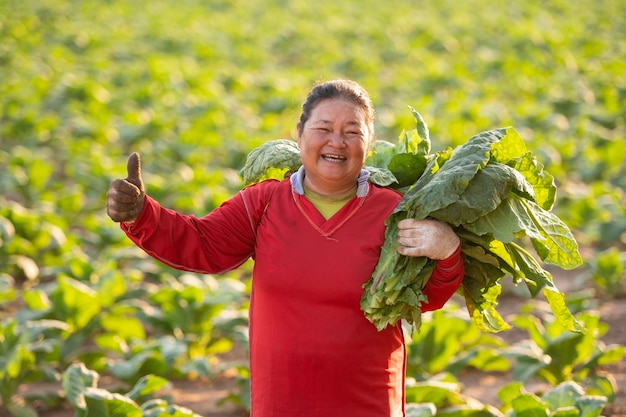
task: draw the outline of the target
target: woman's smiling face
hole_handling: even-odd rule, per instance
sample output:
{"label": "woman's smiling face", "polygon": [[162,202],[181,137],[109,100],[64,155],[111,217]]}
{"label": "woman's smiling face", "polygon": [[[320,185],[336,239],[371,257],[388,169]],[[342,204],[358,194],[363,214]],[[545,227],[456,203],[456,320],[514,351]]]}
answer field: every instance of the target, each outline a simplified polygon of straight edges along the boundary
{"label": "woman's smiling face", "polygon": [[371,136],[363,110],[357,104],[342,98],[321,100],[312,111],[310,117],[299,130],[298,142],[305,171],[305,185],[313,191],[319,194],[329,195],[345,193],[356,187],[357,178],[366,158]]}

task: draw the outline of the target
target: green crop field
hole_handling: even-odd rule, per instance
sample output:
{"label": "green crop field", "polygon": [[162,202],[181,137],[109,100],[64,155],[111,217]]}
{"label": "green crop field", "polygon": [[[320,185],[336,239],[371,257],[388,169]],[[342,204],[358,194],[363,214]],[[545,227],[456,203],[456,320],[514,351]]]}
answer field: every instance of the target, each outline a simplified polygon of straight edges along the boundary
{"label": "green crop field", "polygon": [[[133,416],[192,415],[155,394],[167,381],[194,377],[211,378],[235,367],[240,385],[228,399],[246,409],[246,363],[233,365],[220,359],[235,346],[246,346],[250,265],[223,276],[204,276],[173,271],[136,250],[105,213],[105,196],[110,180],[125,176],[126,156],[135,151],[141,153],[147,192],[165,206],[202,216],[242,188],[241,169],[249,151],[269,140],[294,137],[301,102],[314,82],[334,78],[352,78],[369,90],[377,110],[377,137],[392,142],[416,124],[408,105],[424,116],[435,151],[463,143],[481,131],[512,125],[555,180],[558,190],[554,212],[572,229],[584,260],[566,297],[574,314],[591,330],[585,335],[569,333],[535,307],[519,312],[512,325],[529,333],[530,343],[552,359],[552,365],[495,335],[478,332],[454,302],[437,314],[438,326],[426,323],[411,343],[407,371],[415,384],[407,387],[407,401],[417,404],[430,397],[428,379],[445,371],[451,381],[465,368],[513,372],[520,384],[537,377],[553,386],[555,395],[580,391],[606,399],[588,406],[597,410],[616,399],[616,388],[596,368],[623,360],[626,347],[602,344],[603,323],[589,306],[626,296],[626,3],[619,0],[492,2],[485,1],[332,0],[203,0],[155,1],[0,0],[0,341],[0,415],[33,416],[66,403],[76,410],[76,416]],[[62,395],[22,396],[20,389],[42,381],[58,381]],[[442,416],[455,404],[471,407],[449,391],[436,406]],[[112,378],[129,389],[113,392],[96,386],[100,375]],[[488,409],[497,416],[521,406],[520,400]],[[425,339],[440,341],[440,350],[421,351]],[[525,398],[515,386],[505,398]],[[444,339],[441,332],[467,336]],[[108,408],[109,414],[86,413]],[[415,404],[414,413],[428,412]],[[504,288],[517,297],[517,288]]]}

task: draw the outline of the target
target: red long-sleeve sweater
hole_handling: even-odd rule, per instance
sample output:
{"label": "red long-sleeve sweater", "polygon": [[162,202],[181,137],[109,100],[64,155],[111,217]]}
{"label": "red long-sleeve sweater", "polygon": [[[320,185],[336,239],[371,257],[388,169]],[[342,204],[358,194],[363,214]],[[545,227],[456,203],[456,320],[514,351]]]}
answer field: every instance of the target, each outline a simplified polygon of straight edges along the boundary
{"label": "red long-sleeve sweater", "polygon": [[[397,192],[369,184],[366,195],[352,199],[327,221],[304,196],[293,192],[289,180],[268,181],[246,188],[205,217],[185,216],[164,208],[148,197],[141,215],[132,226],[122,225],[128,236],[149,254],[174,268],[203,273],[217,273],[236,268],[252,256],[254,262],[250,315],[250,356],[252,417],[303,417],[404,417],[405,347],[401,325],[390,326],[379,332],[364,316],[360,308],[362,285],[372,276],[384,239],[385,221],[402,197]],[[441,308],[458,288],[464,273],[459,250],[448,259],[439,261],[424,291],[429,301],[421,308],[425,311]]]}

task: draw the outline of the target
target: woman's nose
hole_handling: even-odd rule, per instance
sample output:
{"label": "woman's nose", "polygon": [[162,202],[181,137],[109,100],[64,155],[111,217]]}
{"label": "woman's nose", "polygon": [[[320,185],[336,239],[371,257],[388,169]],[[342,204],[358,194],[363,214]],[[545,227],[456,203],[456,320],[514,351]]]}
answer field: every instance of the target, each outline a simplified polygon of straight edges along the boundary
{"label": "woman's nose", "polygon": [[331,132],[329,141],[332,146],[339,147],[345,147],[346,145],[345,137],[342,132]]}

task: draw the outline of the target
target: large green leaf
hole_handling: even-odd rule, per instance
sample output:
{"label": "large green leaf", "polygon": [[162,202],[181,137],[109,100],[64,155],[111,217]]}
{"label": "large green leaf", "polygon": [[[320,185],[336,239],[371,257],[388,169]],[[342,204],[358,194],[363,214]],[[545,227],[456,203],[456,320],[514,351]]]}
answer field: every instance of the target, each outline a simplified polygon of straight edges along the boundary
{"label": "large green leaf", "polygon": [[541,234],[532,218],[528,216],[527,208],[523,203],[520,198],[513,194],[509,194],[496,209],[488,213],[471,223],[463,224],[466,229],[478,235],[492,234],[495,239],[502,242],[507,243],[514,241],[523,234],[539,239],[543,238]]}
{"label": "large green leaf", "polygon": [[584,395],[584,389],[578,384],[572,381],[560,383],[560,384],[542,396],[542,400],[546,402],[551,410],[555,410],[562,407],[573,406],[576,404],[577,399]]}
{"label": "large green leaf", "polygon": [[572,269],[582,264],[582,259],[578,251],[578,245],[570,230],[559,217],[550,212],[543,209],[534,202],[514,194],[510,194],[496,209],[473,222],[464,225],[465,228],[476,234],[481,235],[492,233],[495,239],[506,243],[515,241],[522,233],[530,238],[537,253],[543,261],[554,264],[565,269]]}
{"label": "large green leaf", "polygon": [[159,371],[164,372],[168,365],[163,359],[159,352],[149,349],[138,351],[125,360],[118,360],[111,363],[108,366],[111,373],[117,378],[124,380],[131,380],[140,378],[143,373],[140,373],[140,370],[145,369],[148,365],[154,367],[151,371]]}
{"label": "large green leaf", "polygon": [[523,248],[514,242],[509,242],[511,243],[504,244],[518,270],[518,272],[523,278],[532,296],[535,297],[543,288],[553,288],[556,292],[551,274],[543,269],[534,257]]}
{"label": "large green leaf", "polygon": [[549,286],[543,289],[543,294],[545,298],[550,306],[552,312],[559,322],[567,329],[574,332],[585,332],[585,326],[573,316],[567,304],[564,294],[558,290],[553,286]]}
{"label": "large green leaf", "polygon": [[386,168],[378,168],[373,166],[365,165],[364,169],[368,170],[370,174],[368,180],[372,183],[384,187],[389,186],[393,188],[397,188],[398,181],[391,171]]}
{"label": "large green leaf", "polygon": [[583,417],[598,417],[602,415],[605,407],[608,402],[606,397],[597,395],[593,396],[589,395],[578,398],[575,405],[578,412],[578,416]]}
{"label": "large green leaf", "polygon": [[535,224],[541,237],[530,235],[533,246],[542,260],[568,270],[582,265],[583,261],[578,250],[578,245],[570,230],[560,218],[551,212],[545,210],[531,201],[521,199],[528,208],[527,215],[534,220]]}
{"label": "large green leaf", "polygon": [[437,410],[434,404],[430,403],[419,403],[421,404],[413,403],[408,403],[406,406],[406,413],[407,417],[433,417],[437,414]]}
{"label": "large green leaf", "polygon": [[469,294],[471,286],[464,286],[463,288],[465,295],[466,305],[472,322],[480,329],[489,332],[498,332],[510,329],[511,327],[502,317],[496,309],[497,304],[497,297],[500,295],[501,289],[500,285],[493,285],[489,287],[487,291],[480,291],[480,300],[477,300],[477,293]]}
{"label": "large green leaf", "polygon": [[147,396],[156,392],[170,385],[169,381],[162,377],[154,375],[147,375],[139,379],[139,380],[133,387],[131,391],[127,394],[131,399],[136,400],[139,398]]}
{"label": "large green leaf", "polygon": [[490,146],[490,156],[492,160],[504,164],[508,164],[512,161],[521,157],[527,153],[527,148],[522,138],[514,128],[510,127],[498,131],[504,134],[499,137],[498,140],[492,142]]}
{"label": "large green leaf", "polygon": [[541,290],[553,313],[563,327],[571,331],[578,332],[584,331],[584,325],[574,317],[567,305],[564,294],[557,289],[553,282],[552,277],[548,272],[544,270],[530,254],[518,245],[514,243],[510,243],[506,245],[509,252],[519,269],[529,290],[534,298]]}
{"label": "large green leaf", "polygon": [[300,153],[298,145],[295,141],[286,139],[278,139],[269,141],[254,149],[248,155],[246,161],[240,172],[245,186],[258,182],[267,177],[267,169],[279,169],[282,175],[295,172],[301,165]]}
{"label": "large green leaf", "polygon": [[524,179],[520,177],[517,171],[505,165],[497,163],[491,163],[480,169],[472,179],[467,187],[457,200],[447,206],[432,212],[430,216],[456,226],[477,221],[496,209],[513,189],[525,188]]}
{"label": "large green leaf", "polygon": [[142,412],[139,406],[131,399],[121,394],[113,393],[103,389],[95,388],[85,388],[84,394],[87,411],[87,416],[92,417],[142,417]]}
{"label": "large green leaf", "polygon": [[460,394],[460,388],[458,384],[445,382],[432,381],[420,382],[412,384],[407,384],[406,391],[406,402],[423,403],[433,403],[437,408],[453,404],[459,404],[463,403]]}
{"label": "large green leaf", "polygon": [[393,156],[387,167],[395,177],[398,183],[398,187],[405,187],[414,183],[422,175],[427,164],[426,156],[419,154],[403,153]]}
{"label": "large green leaf", "polygon": [[516,417],[548,417],[550,414],[547,404],[535,395],[529,394],[523,394],[512,400],[511,404]]}
{"label": "large green leaf", "polygon": [[377,168],[386,169],[388,165],[391,160],[396,154],[396,145],[390,142],[383,140],[378,139],[374,141],[370,146],[366,160],[365,165],[372,166]]}
{"label": "large green leaf", "polygon": [[543,169],[543,166],[531,152],[528,152],[521,157],[507,163],[523,175],[527,182],[532,185],[534,196],[538,205],[545,210],[552,209],[556,196],[556,187],[553,176]]}
{"label": "large green leaf", "polygon": [[142,340],[146,338],[144,326],[138,318],[120,314],[116,314],[115,308],[111,313],[100,320],[101,325],[103,329],[125,340],[131,340],[135,339]]}
{"label": "large green leaf", "polygon": [[424,173],[416,183],[406,192],[395,211],[408,211],[411,218],[423,219],[435,211],[446,207],[456,201],[464,192],[478,171],[489,161],[490,149],[491,144],[497,141],[505,134],[503,130],[495,130],[481,133],[471,138],[464,144],[455,149],[450,158],[437,170],[438,161],[435,157],[430,161]]}
{"label": "large green leaf", "polygon": [[64,276],[60,276],[57,280],[57,288],[53,291],[52,296],[54,307],[59,313],[63,314],[65,321],[75,329],[80,329],[84,327],[100,312],[101,308],[96,291],[87,285],[70,277]]}
{"label": "large green leaf", "polygon": [[[409,107],[415,119],[416,123],[416,128],[415,130],[419,139],[417,140],[413,138],[413,146],[407,146],[407,150],[416,153],[424,155],[430,154],[431,148],[431,143],[430,139],[429,130],[427,124],[420,113],[415,110],[411,105]],[[417,146],[415,146],[415,142],[417,142]]]}
{"label": "large green leaf", "polygon": [[99,378],[99,374],[92,370],[88,370],[82,362],[78,364],[70,365],[62,375],[62,386],[68,401],[75,407],[77,415],[86,416],[87,406],[85,399],[84,393],[87,388],[96,388]]}

